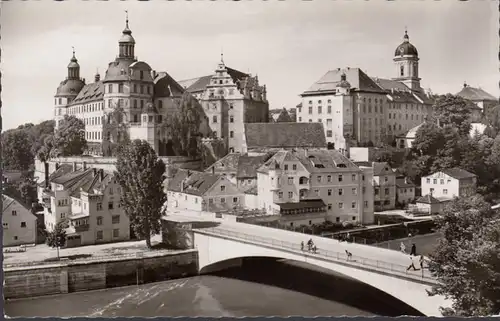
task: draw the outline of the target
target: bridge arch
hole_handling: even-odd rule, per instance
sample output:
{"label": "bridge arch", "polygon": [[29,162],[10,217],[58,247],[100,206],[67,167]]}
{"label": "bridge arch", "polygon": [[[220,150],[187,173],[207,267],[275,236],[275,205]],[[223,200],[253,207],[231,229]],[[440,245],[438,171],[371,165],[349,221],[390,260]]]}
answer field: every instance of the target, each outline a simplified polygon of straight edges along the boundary
{"label": "bridge arch", "polygon": [[199,256],[199,271],[208,271],[214,268],[216,264],[221,264],[246,257],[263,257],[287,259],[306,263],[331,270],[369,285],[388,294],[412,307],[427,316],[441,316],[439,306],[449,306],[448,302],[443,297],[429,297],[426,290],[430,289],[430,285],[417,283],[408,280],[397,278],[393,276],[356,268],[336,262],[325,260],[313,255],[296,253],[292,251],[287,251],[269,246],[259,245],[207,233],[204,233],[201,229],[194,231],[194,244]]}

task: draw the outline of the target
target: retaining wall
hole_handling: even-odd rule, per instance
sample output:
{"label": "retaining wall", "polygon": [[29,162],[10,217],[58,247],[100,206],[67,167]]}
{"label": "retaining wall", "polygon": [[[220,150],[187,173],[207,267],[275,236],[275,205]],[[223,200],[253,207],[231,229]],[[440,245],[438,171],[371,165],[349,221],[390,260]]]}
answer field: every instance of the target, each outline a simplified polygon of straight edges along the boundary
{"label": "retaining wall", "polygon": [[118,258],[97,262],[93,261],[36,266],[9,268],[4,268],[4,299],[33,297],[45,295],[101,289],[112,287],[161,281],[194,275],[198,275],[198,253],[195,249],[181,252],[164,254],[152,257],[126,259]]}

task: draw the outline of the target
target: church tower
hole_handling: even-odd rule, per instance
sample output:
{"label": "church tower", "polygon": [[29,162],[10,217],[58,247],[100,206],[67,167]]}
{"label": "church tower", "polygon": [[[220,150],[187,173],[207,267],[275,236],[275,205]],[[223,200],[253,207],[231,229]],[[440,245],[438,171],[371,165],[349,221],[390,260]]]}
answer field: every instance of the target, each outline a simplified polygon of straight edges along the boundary
{"label": "church tower", "polygon": [[419,61],[417,48],[409,42],[409,37],[407,32],[405,29],[405,34],[403,38],[403,42],[396,48],[393,60],[396,68],[396,77],[392,79],[403,83],[413,91],[421,92],[420,81],[418,69],[418,61]]}
{"label": "church tower", "polygon": [[132,32],[129,27],[128,12],[126,12],[126,24],[125,28],[122,33],[122,35],[119,41],[119,58],[132,59],[134,59],[134,54],[135,40],[132,36]]}

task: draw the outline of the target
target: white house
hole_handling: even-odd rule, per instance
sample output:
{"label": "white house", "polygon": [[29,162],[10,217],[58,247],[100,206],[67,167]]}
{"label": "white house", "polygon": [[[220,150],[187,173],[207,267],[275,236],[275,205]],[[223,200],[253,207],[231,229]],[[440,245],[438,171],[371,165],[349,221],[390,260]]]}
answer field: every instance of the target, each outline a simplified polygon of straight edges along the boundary
{"label": "white house", "polygon": [[476,182],[477,180],[476,175],[460,168],[452,168],[450,169],[446,169],[421,178],[421,192],[423,196],[430,194],[436,199],[446,198],[450,199],[456,197],[469,196],[475,193],[476,189]]}
{"label": "white house", "polygon": [[6,195],[2,195],[3,205],[2,217],[3,233],[3,247],[25,244],[36,244],[37,224],[37,220],[36,216],[32,214],[30,210],[18,201]]}

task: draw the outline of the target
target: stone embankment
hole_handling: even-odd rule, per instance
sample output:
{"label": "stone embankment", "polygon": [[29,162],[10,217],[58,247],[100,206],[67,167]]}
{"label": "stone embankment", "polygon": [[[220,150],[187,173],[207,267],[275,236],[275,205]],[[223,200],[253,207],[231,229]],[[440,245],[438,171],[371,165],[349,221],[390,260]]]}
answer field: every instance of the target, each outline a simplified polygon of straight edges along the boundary
{"label": "stone embankment", "polygon": [[46,295],[67,293],[154,282],[196,275],[198,274],[198,253],[196,250],[161,253],[147,257],[111,258],[97,261],[93,260],[74,262],[69,261],[34,266],[4,267],[4,298],[8,299],[32,297]]}

